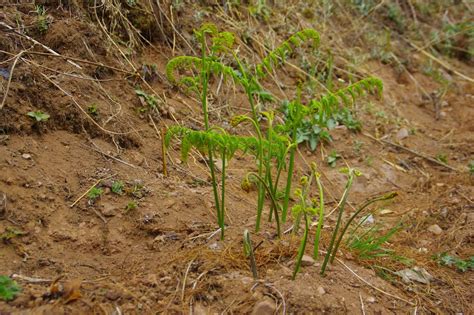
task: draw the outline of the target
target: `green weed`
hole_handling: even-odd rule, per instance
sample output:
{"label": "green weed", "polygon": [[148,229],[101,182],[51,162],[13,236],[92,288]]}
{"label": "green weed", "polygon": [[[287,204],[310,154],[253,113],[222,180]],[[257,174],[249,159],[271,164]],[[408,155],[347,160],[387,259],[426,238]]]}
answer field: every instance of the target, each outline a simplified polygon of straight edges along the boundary
{"label": "green weed", "polygon": [[21,291],[21,289],[19,285],[9,277],[5,275],[0,275],[0,298],[5,301],[9,301],[14,299]]}
{"label": "green weed", "polygon": [[468,165],[468,169],[470,174],[473,175],[474,175],[474,160],[471,160]]}
{"label": "green weed", "polygon": [[119,195],[123,194],[124,190],[124,183],[121,181],[115,181],[112,183],[111,190],[112,192]]}
{"label": "green weed", "polygon": [[341,156],[334,150],[328,155],[327,160],[327,164],[333,168],[336,167],[337,160],[341,158]]}
{"label": "green weed", "polygon": [[133,201],[129,201],[125,207],[125,213],[128,213],[134,210],[138,207],[138,205],[136,201],[132,200]]}
{"label": "green weed", "polygon": [[103,193],[103,189],[96,187],[94,187],[90,189],[87,195],[87,196],[90,201],[94,201],[99,198]]}
{"label": "green weed", "polygon": [[35,122],[46,122],[50,117],[50,115],[41,111],[30,111],[32,112],[28,112],[27,115],[28,116],[35,120]]}
{"label": "green weed", "polygon": [[35,9],[35,11],[37,15],[37,28],[38,30],[41,34],[46,33],[49,28],[49,22],[46,13],[46,9],[41,5],[37,5]]}
{"label": "green weed", "polygon": [[455,267],[458,271],[463,272],[469,271],[470,270],[474,270],[474,255],[469,258],[465,260],[459,258],[454,256],[452,256],[446,253],[442,253],[440,254],[434,256],[434,257],[438,262],[441,266],[442,265],[450,267]]}

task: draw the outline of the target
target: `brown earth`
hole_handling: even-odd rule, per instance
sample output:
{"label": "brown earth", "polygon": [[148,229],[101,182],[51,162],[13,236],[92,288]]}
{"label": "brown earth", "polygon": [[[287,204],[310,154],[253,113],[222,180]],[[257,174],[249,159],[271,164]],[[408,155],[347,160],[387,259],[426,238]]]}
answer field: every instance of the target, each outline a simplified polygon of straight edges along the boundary
{"label": "brown earth", "polygon": [[[407,63],[405,70],[366,56],[371,44],[355,38],[359,31],[344,17],[349,7],[338,7],[331,21],[316,22],[305,6],[275,7],[269,22],[254,18],[241,8],[225,11],[220,3],[189,4],[170,13],[165,5],[142,14],[132,10],[121,20],[108,11],[99,11],[100,24],[88,6],[62,1],[46,4],[49,27],[43,34],[36,28],[37,18],[32,5],[3,6],[0,21],[19,28],[14,32],[0,25],[0,69],[13,74],[10,85],[6,76],[0,76],[1,99],[9,89],[4,107],[0,111],[0,202],[0,260],[0,274],[14,277],[23,290],[14,301],[0,301],[0,314],[43,314],[256,313],[265,314],[265,304],[271,313],[388,314],[473,314],[473,269],[463,273],[439,264],[432,256],[443,252],[466,259],[473,256],[474,178],[466,169],[474,154],[474,83],[440,67],[440,71],[451,84],[436,106],[425,96],[440,90],[441,84],[423,72],[422,67],[430,58],[406,44],[403,35],[395,34],[394,52]],[[319,273],[320,259],[303,267],[295,281],[290,280],[301,235],[286,234],[277,240],[274,223],[265,222],[260,233],[252,233],[260,281],[254,281],[242,248],[243,229],[254,230],[256,191],[245,193],[239,186],[246,172],[254,168],[254,160],[238,154],[228,167],[227,227],[225,241],[219,241],[208,172],[202,156],[195,151],[186,163],[180,162],[178,145],[171,148],[168,160],[168,176],[163,176],[162,128],[177,123],[202,129],[199,103],[191,94],[172,88],[164,77],[166,62],[175,55],[192,54],[198,47],[191,35],[200,20],[212,22],[239,35],[242,53],[249,58],[264,55],[258,40],[270,40],[275,45],[302,28],[313,27],[322,33],[322,39],[335,54],[335,77],[349,82],[351,76],[375,75],[384,81],[383,100],[372,98],[359,102],[354,110],[364,126],[359,134],[340,126],[331,132],[333,142],[320,144],[315,152],[300,144],[294,182],[315,162],[320,166],[328,211],[335,208],[345,186],[345,177],[325,162],[331,150],[341,154],[338,167],[345,163],[362,171],[350,195],[350,213],[365,199],[395,190],[399,197],[378,207],[373,219],[386,231],[402,222],[402,228],[384,246],[411,261],[409,266],[423,268],[434,277],[430,284],[406,283],[393,273],[407,267],[402,260],[385,257],[364,260],[345,247],[323,278]],[[215,80],[211,94],[211,120],[214,125],[225,126],[233,115],[248,112],[245,94]],[[281,98],[295,95],[293,86],[302,73],[288,65],[279,71],[277,82],[266,82],[265,87]],[[443,57],[442,61],[471,79],[474,75],[471,61]],[[134,93],[137,86],[158,97],[158,110],[149,110]],[[124,27],[129,18],[151,44],[125,47],[135,33]],[[326,249],[337,215],[327,216],[323,232],[322,249]],[[25,113],[38,110],[49,113],[49,120],[35,123]],[[97,184],[105,193],[94,202],[82,195]],[[74,62],[52,55],[24,35],[31,37]],[[122,195],[111,192],[111,184],[118,179],[126,184]],[[368,21],[359,16],[358,23],[384,23],[385,16]],[[432,160],[445,154],[448,167]],[[152,24],[172,16],[176,23]],[[442,229],[437,235],[429,230],[435,223]],[[451,13],[456,17],[463,8],[453,8]],[[132,200],[138,207],[125,210]],[[20,234],[7,239],[8,231]],[[231,132],[245,134],[245,127]],[[362,62],[348,61],[360,55]],[[157,69],[147,73],[153,63]],[[283,230],[292,227],[288,221]]]}

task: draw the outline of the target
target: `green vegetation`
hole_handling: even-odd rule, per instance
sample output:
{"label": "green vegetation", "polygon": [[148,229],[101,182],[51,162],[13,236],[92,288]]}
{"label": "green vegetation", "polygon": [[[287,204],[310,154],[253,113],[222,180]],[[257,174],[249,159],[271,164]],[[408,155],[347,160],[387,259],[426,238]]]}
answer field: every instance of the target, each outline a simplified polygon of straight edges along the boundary
{"label": "green vegetation", "polygon": [[87,194],[87,196],[90,201],[94,201],[99,198],[103,193],[103,189],[96,187],[92,187]]}
{"label": "green vegetation", "polygon": [[30,111],[32,112],[28,112],[27,115],[28,116],[35,120],[35,122],[43,122],[47,121],[50,117],[50,115],[41,111],[34,111],[36,112]]}
{"label": "green vegetation", "polygon": [[112,183],[111,190],[112,192],[116,194],[120,195],[124,193],[124,187],[125,187],[123,182],[121,181],[115,181]]}
{"label": "green vegetation", "polygon": [[19,285],[9,277],[4,275],[0,275],[0,299],[7,301],[13,300],[21,291],[21,289]]}
{"label": "green vegetation", "polygon": [[[259,231],[266,198],[270,198],[269,221],[275,219],[278,238],[281,234],[281,223],[286,222],[291,193],[295,157],[298,144],[307,142],[311,150],[315,150],[319,141],[331,141],[330,130],[341,124],[354,131],[360,130],[361,124],[354,117],[349,109],[357,99],[367,93],[382,92],[382,82],[378,79],[370,77],[310,100],[304,105],[302,101],[301,88],[297,89],[296,97],[290,101],[285,101],[279,111],[263,110],[269,103],[274,102],[274,97],[262,88],[261,82],[278,67],[282,66],[297,48],[307,44],[314,50],[319,44],[319,33],[309,28],[296,33],[267,55],[260,64],[253,66],[245,64],[232,49],[234,37],[231,33],[218,31],[217,26],[205,23],[200,29],[195,31],[195,37],[200,44],[201,56],[178,56],[169,61],[166,68],[166,74],[169,82],[199,96],[204,120],[204,130],[194,130],[181,126],[173,126],[167,129],[164,142],[167,149],[172,138],[181,139],[181,158],[184,162],[193,147],[208,159],[218,224],[221,231],[221,238],[224,239],[225,219],[226,172],[229,162],[237,151],[255,157],[257,172],[248,172],[242,183],[242,188],[249,191],[254,184],[257,188],[257,213],[254,231]],[[238,136],[229,134],[227,130],[217,126],[212,126],[209,120],[208,105],[209,82],[211,75],[221,75],[225,78],[230,78],[234,84],[243,88],[250,106],[251,116],[239,115],[231,118],[231,124],[234,128],[245,123],[251,124],[255,136]],[[292,209],[294,220],[294,234],[298,229],[299,221],[304,218],[305,228],[293,277],[297,274],[306,245],[309,233],[311,216],[318,215],[318,220],[314,248],[314,257],[318,256],[324,213],[323,188],[315,166],[312,166],[311,176],[302,178],[302,187],[295,192],[298,202]],[[330,248],[321,271],[323,274],[330,257],[329,253],[334,258],[340,240],[335,244],[343,210],[352,181],[358,172],[354,170],[348,170],[348,185],[339,205],[339,217]],[[310,186],[315,176],[319,192],[319,201],[308,201]],[[334,151],[328,158],[328,163],[335,168],[336,161],[340,156]],[[236,68],[223,64],[224,56],[230,56],[235,62]],[[219,170],[222,176],[218,180],[214,157],[219,157],[221,164]],[[284,187],[280,190],[280,180],[285,171],[287,175]],[[332,79],[325,76],[325,82],[333,87]],[[328,66],[328,77],[332,72],[332,60]],[[277,115],[281,115],[279,120],[275,119]]]}
{"label": "green vegetation", "polygon": [[440,265],[442,265],[450,267],[454,267],[460,272],[465,272],[470,270],[474,270],[474,255],[469,258],[465,260],[459,258],[454,256],[452,256],[446,253],[442,253],[434,256],[435,260],[437,260]]}
{"label": "green vegetation", "polygon": [[43,34],[47,32],[49,28],[49,22],[46,14],[46,10],[43,5],[37,5],[35,9],[35,11],[37,15],[37,28],[40,33]]}
{"label": "green vegetation", "polygon": [[128,202],[125,208],[125,213],[128,213],[134,210],[138,207],[138,205],[136,201],[133,200]]}

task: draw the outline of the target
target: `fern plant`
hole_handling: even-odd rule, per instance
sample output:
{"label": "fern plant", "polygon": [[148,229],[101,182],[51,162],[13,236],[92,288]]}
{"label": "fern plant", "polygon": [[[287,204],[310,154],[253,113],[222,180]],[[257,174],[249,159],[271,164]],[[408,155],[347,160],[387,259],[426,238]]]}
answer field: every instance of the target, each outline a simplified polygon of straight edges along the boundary
{"label": "fern plant", "polygon": [[194,130],[181,126],[172,126],[167,131],[165,136],[164,145],[168,148],[173,137],[181,139],[181,160],[186,161],[191,149],[195,148],[209,157],[216,155],[220,156],[222,162],[221,167],[222,176],[220,186],[220,193],[218,190],[218,182],[216,176],[211,176],[213,191],[217,192],[216,207],[218,224],[221,229],[221,238],[224,239],[225,219],[225,210],[226,168],[228,163],[238,150],[248,154],[259,155],[263,152],[272,151],[278,149],[278,144],[270,143],[263,139],[258,139],[254,137],[250,137],[230,135],[221,129],[215,128],[205,131]]}

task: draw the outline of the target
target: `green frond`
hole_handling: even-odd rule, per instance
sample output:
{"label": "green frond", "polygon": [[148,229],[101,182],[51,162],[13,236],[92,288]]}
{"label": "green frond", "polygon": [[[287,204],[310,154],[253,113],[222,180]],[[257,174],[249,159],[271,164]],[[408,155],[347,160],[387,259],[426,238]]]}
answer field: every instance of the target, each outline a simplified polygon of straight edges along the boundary
{"label": "green frond", "polygon": [[377,78],[373,77],[369,77],[354,83],[333,93],[328,94],[318,100],[312,100],[309,104],[310,111],[314,113],[318,112],[323,113],[328,115],[334,111],[336,107],[342,103],[346,106],[352,106],[358,97],[362,97],[366,91],[371,93],[378,92],[379,97],[382,93],[383,89],[383,84],[381,80]]}
{"label": "green frond", "polygon": [[[192,56],[179,56],[174,58],[169,61],[166,67],[166,75],[169,82],[174,85],[183,86],[189,86],[189,83],[196,80],[192,77],[186,76],[182,78],[178,79],[175,75],[177,70],[184,70],[195,69],[200,71],[202,67],[203,63],[201,58]],[[225,65],[217,61],[209,60],[205,61],[209,63],[210,71],[214,74],[222,74],[226,77],[231,77],[236,83],[241,83],[241,78],[240,73],[232,68]]]}
{"label": "green frond", "polygon": [[270,72],[273,68],[285,62],[294,50],[296,48],[301,46],[305,43],[310,42],[311,47],[314,48],[318,47],[320,41],[320,37],[318,32],[313,29],[305,29],[296,33],[274,50],[267,55],[262,61],[261,63],[256,66],[256,75],[260,78],[266,77],[266,72]]}

